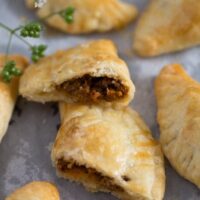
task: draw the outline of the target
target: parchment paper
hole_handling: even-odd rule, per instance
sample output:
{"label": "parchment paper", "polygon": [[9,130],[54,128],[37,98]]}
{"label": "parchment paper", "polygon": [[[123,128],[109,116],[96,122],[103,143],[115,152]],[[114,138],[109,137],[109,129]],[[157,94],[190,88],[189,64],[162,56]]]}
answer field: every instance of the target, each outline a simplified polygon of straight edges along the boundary
{"label": "parchment paper", "polygon": [[[116,198],[108,194],[100,193],[93,194],[88,192],[80,185],[66,181],[57,177],[51,163],[50,156],[50,149],[57,133],[57,127],[59,123],[59,116],[56,108],[56,104],[47,104],[43,105],[38,103],[28,102],[20,97],[7,133],[0,145],[0,199],[3,200],[10,192],[28,182],[35,180],[45,180],[50,181],[56,184],[61,194],[62,200],[115,200]],[[120,55],[127,63],[131,72],[132,78],[136,86],[136,93],[134,101],[131,104],[141,115],[152,131],[155,137],[158,137],[159,133],[156,121],[156,108],[154,92],[154,78],[165,64],[174,63],[182,63],[191,76],[200,82],[200,48],[198,47],[187,50],[181,52],[148,59],[144,59],[134,55],[131,48],[132,40],[132,35],[136,22],[122,30],[103,34],[93,34],[82,36],[77,36],[67,35],[48,29],[46,35],[33,43],[41,43],[48,44],[48,54],[60,49],[64,49],[91,39],[104,38],[111,38],[118,46]],[[200,191],[195,186],[178,175],[166,161],[166,172],[167,180],[165,200],[200,200]],[[16,27],[22,22],[24,18],[35,19],[34,13],[26,8],[23,0],[0,0],[0,20],[12,27]],[[12,52],[29,55],[27,48],[18,40],[13,40]],[[0,51],[4,53],[8,38],[7,32],[0,29]],[[148,0],[129,0],[128,2],[135,3],[141,12],[147,4]]]}

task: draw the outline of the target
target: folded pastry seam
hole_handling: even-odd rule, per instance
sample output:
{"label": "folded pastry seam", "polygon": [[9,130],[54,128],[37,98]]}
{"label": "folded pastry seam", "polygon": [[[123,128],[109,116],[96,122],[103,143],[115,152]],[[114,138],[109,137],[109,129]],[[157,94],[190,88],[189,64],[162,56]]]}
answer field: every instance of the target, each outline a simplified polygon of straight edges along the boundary
{"label": "folded pastry seam", "polygon": [[156,79],[155,85],[155,89],[158,108],[157,119],[160,129],[160,140],[161,144],[164,154],[168,159],[171,164],[176,170],[179,174],[188,180],[200,187],[200,175],[199,173],[200,169],[198,152],[200,144],[200,99],[200,84],[194,80],[188,75],[180,64],[172,64],[164,67]]}
{"label": "folded pastry seam", "polygon": [[20,81],[20,94],[28,99],[41,102],[56,101],[63,101],[69,103],[89,103],[105,105],[112,105],[126,106],[133,98],[135,89],[127,66],[124,61],[118,57],[115,45],[110,40],[98,40],[96,41],[92,41],[78,46],[65,51],[61,51],[42,59],[38,63],[29,66],[23,75]]}
{"label": "folded pastry seam", "polygon": [[165,181],[164,166],[164,162],[160,146],[152,137],[149,130],[140,118],[137,113],[128,108],[119,109],[107,108],[102,108],[98,106],[93,106],[77,104],[70,104],[60,103],[60,111],[62,124],[58,132],[57,137],[52,149],[52,162],[59,176],[74,181],[82,183],[85,187],[91,191],[99,191],[110,192],[122,199],[128,199],[161,200],[164,194]]}

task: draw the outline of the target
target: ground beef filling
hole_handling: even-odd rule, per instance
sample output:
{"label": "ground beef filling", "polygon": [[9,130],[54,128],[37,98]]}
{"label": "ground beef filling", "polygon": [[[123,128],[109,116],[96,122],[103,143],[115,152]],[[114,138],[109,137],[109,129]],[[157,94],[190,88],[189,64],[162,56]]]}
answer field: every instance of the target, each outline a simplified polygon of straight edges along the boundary
{"label": "ground beef filling", "polygon": [[113,78],[103,77],[91,77],[90,75],[86,75],[80,78],[74,79],[73,79],[64,83],[59,87],[63,89],[77,100],[83,102],[90,101],[95,102],[99,100],[114,101],[114,100],[123,98],[128,92],[128,88],[121,83],[122,82]]}
{"label": "ground beef filling", "polygon": [[74,162],[72,161],[68,161],[68,162],[63,159],[59,159],[57,164],[57,168],[62,172],[64,173],[71,170],[76,170],[76,169],[80,170],[84,173],[86,173],[93,177],[98,183],[102,188],[105,188],[111,191],[122,192],[124,192],[123,188],[122,188],[114,183],[111,177],[104,176],[99,172],[98,172],[94,169],[85,167],[85,166],[78,165]]}

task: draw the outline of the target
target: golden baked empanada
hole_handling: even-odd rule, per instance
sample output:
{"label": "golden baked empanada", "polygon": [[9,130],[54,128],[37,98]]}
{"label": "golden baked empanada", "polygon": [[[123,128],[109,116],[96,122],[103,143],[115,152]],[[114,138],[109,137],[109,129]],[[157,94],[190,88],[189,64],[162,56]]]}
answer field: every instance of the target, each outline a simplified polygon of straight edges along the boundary
{"label": "golden baked empanada", "polygon": [[135,50],[139,55],[144,56],[153,56],[165,53],[172,52],[180,50],[200,44],[200,0],[170,0],[152,0],[149,6],[142,16],[136,29],[133,46]]}
{"label": "golden baked empanada", "polygon": [[180,65],[174,64],[166,67],[162,70],[156,81],[156,92],[158,107],[158,114],[157,118],[160,126],[160,141],[165,154],[174,168],[176,169],[178,173],[195,184],[200,188],[200,159],[199,155],[200,143],[200,84],[192,79],[188,76]]}
{"label": "golden baked empanada", "polygon": [[[18,95],[18,91],[19,77],[16,77],[12,79],[10,83],[6,83],[2,80],[1,76],[0,79],[0,123],[0,143],[7,130],[8,126],[15,104]],[[19,68],[22,70],[28,65],[27,60],[22,56],[18,55],[14,55],[12,56],[8,56],[9,60],[12,60],[16,62],[17,68]],[[5,63],[5,55],[0,55],[0,72],[1,72]]]}
{"label": "golden baked empanada", "polygon": [[60,200],[59,193],[56,187],[50,183],[46,182],[42,182],[36,181],[38,182],[32,182],[18,189],[8,196],[5,200]]}
{"label": "golden baked empanada", "polygon": [[[58,15],[53,16],[45,20],[47,24],[55,28],[68,33],[78,34],[81,33],[100,32],[111,31],[109,30],[121,28],[129,23],[135,18],[137,14],[137,10],[135,6],[124,2],[120,2],[119,0],[64,0],[48,0],[46,4],[44,4],[41,8],[36,11],[39,18],[43,18],[47,16],[52,13],[62,10],[70,6],[75,8],[74,19],[74,23],[68,24]],[[29,7],[33,7],[34,0],[27,0],[27,4]]]}
{"label": "golden baked empanada", "polygon": [[163,198],[165,186],[165,177],[162,152],[158,143],[152,138],[151,133],[139,116],[136,112],[129,108],[123,108],[120,110],[115,110],[111,108],[102,108],[95,106],[89,106],[74,104],[68,104],[60,103],[60,107],[62,124],[52,150],[52,158],[53,164],[56,168],[59,176],[75,181],[81,182],[86,188],[93,192],[100,191],[109,192],[122,199],[160,200]]}
{"label": "golden baked empanada", "polygon": [[57,101],[91,103],[116,104],[127,105],[132,100],[134,93],[134,86],[131,80],[127,65],[118,57],[116,48],[112,42],[108,40],[99,40],[86,43],[65,51],[59,51],[52,55],[42,59],[38,63],[30,65],[23,75],[20,82],[20,94],[28,99],[41,102],[53,101]]}

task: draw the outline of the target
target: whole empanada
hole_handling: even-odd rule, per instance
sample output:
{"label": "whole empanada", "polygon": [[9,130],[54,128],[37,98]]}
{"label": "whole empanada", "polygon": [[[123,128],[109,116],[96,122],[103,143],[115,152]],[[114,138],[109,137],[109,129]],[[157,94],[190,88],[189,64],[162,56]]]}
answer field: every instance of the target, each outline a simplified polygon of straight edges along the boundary
{"label": "whole empanada", "polygon": [[18,189],[8,196],[5,200],[60,200],[59,193],[56,187],[50,183],[46,182],[42,182],[36,181],[38,182],[32,182]]}
{"label": "whole empanada", "polygon": [[[14,77],[10,83],[5,83],[0,76],[0,143],[7,130],[8,126],[15,104],[18,95],[18,91],[19,77]],[[27,59],[20,55],[13,55],[8,57],[9,60],[12,60],[16,62],[18,69],[19,67],[22,71],[28,64]],[[0,55],[0,72],[1,72],[5,63],[5,55]]]}
{"label": "whole empanada", "polygon": [[42,59],[38,63],[30,65],[22,76],[20,83],[20,94],[25,97],[31,100],[40,102],[57,101],[73,102],[110,104],[127,105],[132,100],[134,93],[134,86],[131,80],[127,65],[118,57],[116,48],[112,42],[108,40],[99,40],[86,43],[65,51],[59,51],[52,55]]}
{"label": "whole empanada", "polygon": [[99,191],[110,192],[116,196],[124,200],[138,199],[145,200],[162,200],[165,188],[165,177],[162,152],[158,143],[152,138],[151,133],[137,113],[130,108],[123,108],[120,110],[115,110],[111,108],[102,108],[95,106],[90,106],[74,104],[68,104],[60,103],[60,108],[62,124],[52,150],[52,158],[53,164],[56,168],[59,176],[75,181],[80,182],[88,189],[93,192]]}
{"label": "whole empanada", "polygon": [[200,84],[192,79],[188,76],[180,65],[173,64],[165,67],[157,78],[156,81],[156,94],[158,106],[158,114],[157,118],[160,126],[160,140],[164,153],[169,160],[172,165],[177,171],[181,175],[198,186],[200,189],[200,166],[199,162],[200,158],[199,156],[200,142]]}
{"label": "whole empanada", "polygon": [[[55,12],[60,11],[70,6],[75,8],[74,23],[68,24],[58,15],[53,16],[44,21],[49,25],[55,28],[68,33],[78,34],[81,33],[100,32],[111,31],[109,30],[121,28],[129,23],[135,18],[137,14],[137,10],[135,6],[124,2],[121,2],[118,0],[63,0],[48,0],[46,4],[41,8],[36,11],[39,18],[43,18]],[[34,0],[27,0],[27,5],[32,8],[34,4]]]}
{"label": "whole empanada", "polygon": [[165,53],[177,51],[200,44],[200,1],[198,0],[151,0],[150,4],[144,13],[139,21],[134,37],[134,41],[133,45],[135,50],[139,55],[144,56],[153,56]]}

